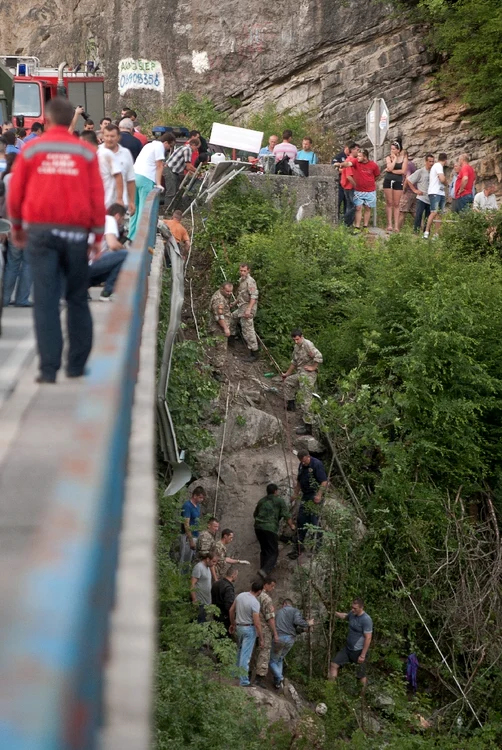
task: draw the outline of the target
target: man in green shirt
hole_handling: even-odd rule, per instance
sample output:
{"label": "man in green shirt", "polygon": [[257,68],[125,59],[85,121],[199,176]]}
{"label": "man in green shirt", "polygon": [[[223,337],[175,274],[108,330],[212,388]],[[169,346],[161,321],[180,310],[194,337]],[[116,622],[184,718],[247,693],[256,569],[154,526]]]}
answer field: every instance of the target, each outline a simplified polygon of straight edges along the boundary
{"label": "man in green shirt", "polygon": [[259,500],[254,512],[255,526],[255,533],[260,545],[260,563],[261,567],[259,574],[264,578],[269,575],[277,563],[278,555],[278,546],[279,524],[281,519],[285,519],[292,530],[296,529],[291,519],[291,514],[284,499],[278,496],[278,486],[272,483],[267,486],[267,495]]}

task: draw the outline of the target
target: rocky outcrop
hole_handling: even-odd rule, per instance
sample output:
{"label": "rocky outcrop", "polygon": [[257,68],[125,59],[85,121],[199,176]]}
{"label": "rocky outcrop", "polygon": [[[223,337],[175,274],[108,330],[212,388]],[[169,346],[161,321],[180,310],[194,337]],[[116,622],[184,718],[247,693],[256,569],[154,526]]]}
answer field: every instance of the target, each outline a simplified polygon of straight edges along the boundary
{"label": "rocky outcrop", "polygon": [[384,96],[390,109],[391,137],[401,135],[410,152],[419,159],[426,151],[444,150],[452,157],[467,149],[472,155],[481,180],[495,175],[502,180],[499,149],[495,141],[480,139],[470,127],[463,108],[438,96],[433,84],[435,62],[425,47],[425,30],[409,25],[395,5],[377,0],[302,0],[298,3],[231,0],[219,0],[217,5],[194,0],[130,0],[109,5],[98,0],[75,0],[69,5],[61,0],[35,0],[30,4],[3,3],[0,8],[0,48],[4,53],[35,54],[46,64],[57,64],[64,56],[70,62],[99,58],[108,80],[107,89],[110,110],[118,111],[118,60],[127,57],[144,57],[161,61],[165,72],[165,93],[133,92],[126,98],[140,109],[147,107],[158,110],[183,89],[211,96],[223,109],[234,110],[236,120],[272,101],[280,108],[315,112],[341,139],[351,135],[364,136],[365,111],[374,96]]}

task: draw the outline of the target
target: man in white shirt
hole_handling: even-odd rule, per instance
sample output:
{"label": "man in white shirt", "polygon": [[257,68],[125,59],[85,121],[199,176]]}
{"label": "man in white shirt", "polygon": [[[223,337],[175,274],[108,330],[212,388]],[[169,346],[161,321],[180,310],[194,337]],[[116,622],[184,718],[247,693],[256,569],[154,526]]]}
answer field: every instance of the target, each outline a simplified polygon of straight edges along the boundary
{"label": "man in white shirt", "polygon": [[156,187],[163,190],[162,179],[166,152],[170,147],[171,134],[165,133],[158,139],[146,144],[142,149],[137,158],[134,164],[134,168],[136,185],[136,213],[132,218],[129,227],[129,237],[133,239],[137,230],[138,226],[148,194]]}
{"label": "man in white shirt", "polygon": [[297,157],[297,148],[291,141],[293,134],[291,130],[285,130],[282,135],[283,139],[282,143],[275,146],[273,152],[277,163],[286,156],[293,163]]}
{"label": "man in white shirt", "polygon": [[89,274],[89,287],[105,283],[99,299],[104,302],[111,301],[115,284],[122,266],[128,254],[120,240],[120,230],[123,226],[126,210],[121,204],[115,203],[108,208],[105,220],[105,230],[100,253],[90,261]]}
{"label": "man in white shirt", "polygon": [[480,192],[475,195],[473,206],[473,209],[477,211],[498,211],[498,206],[497,201],[495,196],[496,188],[494,184],[490,183]]}
{"label": "man in white shirt", "polygon": [[123,204],[123,179],[120,167],[115,161],[110,150],[104,149],[98,149],[99,143],[97,135],[94,131],[87,130],[80,133],[80,139],[88,143],[97,151],[97,155],[100,172],[103,183],[106,209],[114,203]]}
{"label": "man in white shirt", "polygon": [[102,152],[111,154],[116,166],[120,169],[123,182],[123,189],[122,194],[117,193],[117,202],[122,202],[128,209],[131,216],[135,214],[135,193],[136,189],[135,184],[134,164],[130,151],[119,144],[120,132],[118,127],[114,125],[107,125],[103,130],[103,142],[98,149],[98,154]]}
{"label": "man in white shirt", "polygon": [[444,173],[444,168],[447,162],[447,155],[441,152],[438,156],[438,161],[432,167],[430,171],[428,194],[430,203],[430,213],[425,230],[423,235],[424,239],[428,239],[430,235],[432,225],[438,213],[444,210],[446,200],[445,187],[447,183]]}

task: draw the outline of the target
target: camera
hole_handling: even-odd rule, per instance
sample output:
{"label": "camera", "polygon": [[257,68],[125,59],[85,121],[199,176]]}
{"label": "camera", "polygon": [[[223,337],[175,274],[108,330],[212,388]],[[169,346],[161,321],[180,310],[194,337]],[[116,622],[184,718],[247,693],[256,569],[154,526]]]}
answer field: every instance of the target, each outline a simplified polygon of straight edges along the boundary
{"label": "camera", "polygon": [[[82,118],[86,121],[90,118],[90,115],[84,111],[81,114]],[[79,105],[77,106],[83,109],[82,105]]]}

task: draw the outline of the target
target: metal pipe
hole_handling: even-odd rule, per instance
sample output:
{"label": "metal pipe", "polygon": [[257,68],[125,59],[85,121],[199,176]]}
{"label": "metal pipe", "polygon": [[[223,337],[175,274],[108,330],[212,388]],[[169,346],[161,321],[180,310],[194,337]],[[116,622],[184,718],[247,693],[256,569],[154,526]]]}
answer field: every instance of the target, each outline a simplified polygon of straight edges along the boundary
{"label": "metal pipe", "polygon": [[58,87],[60,86],[64,86],[63,72],[65,68],[69,64],[66,62],[62,62],[58,67],[58,76],[57,83]]}

